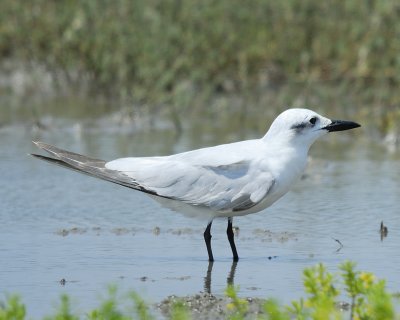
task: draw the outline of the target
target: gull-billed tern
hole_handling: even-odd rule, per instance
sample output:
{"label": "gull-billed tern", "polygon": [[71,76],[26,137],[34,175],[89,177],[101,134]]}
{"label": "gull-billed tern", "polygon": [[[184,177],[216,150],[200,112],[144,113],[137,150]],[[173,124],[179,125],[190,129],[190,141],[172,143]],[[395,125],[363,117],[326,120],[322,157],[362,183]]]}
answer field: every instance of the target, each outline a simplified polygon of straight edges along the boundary
{"label": "gull-billed tern", "polygon": [[240,216],[258,212],[268,207],[289,191],[294,182],[300,177],[306,166],[309,147],[320,137],[330,132],[347,130],[360,127],[357,123],[349,121],[331,120],[307,109],[288,109],[279,115],[273,122],[267,133],[262,138],[204,148],[167,156],[121,158],[107,162],[67,151],[41,142],[33,142],[40,148],[50,153],[52,157],[34,154],[37,158],[136,190],[146,193],[167,208],[207,219],[208,223],[204,233],[204,237],[210,262],[214,260],[211,245],[211,226],[214,218],[223,217],[228,219],[227,234],[235,262],[239,259],[234,241],[232,222],[233,216]]}

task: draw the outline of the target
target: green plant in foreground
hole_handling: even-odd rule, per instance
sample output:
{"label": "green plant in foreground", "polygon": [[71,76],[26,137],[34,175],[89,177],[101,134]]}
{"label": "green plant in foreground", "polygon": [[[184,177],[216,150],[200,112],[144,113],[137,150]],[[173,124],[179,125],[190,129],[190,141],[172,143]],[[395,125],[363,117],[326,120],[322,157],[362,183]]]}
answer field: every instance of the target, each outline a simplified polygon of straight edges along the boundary
{"label": "green plant in foreground", "polygon": [[[291,319],[286,309],[281,308],[275,299],[269,299],[265,302],[264,306],[264,310],[267,316],[267,319],[272,320],[289,320]],[[293,313],[301,314],[301,310],[303,309],[303,306],[299,306],[299,308],[296,308],[296,306],[292,306],[295,308]]]}
{"label": "green plant in foreground", "polygon": [[334,285],[334,276],[326,271],[326,268],[321,264],[319,264],[313,268],[305,269],[303,273],[304,277],[304,283],[305,291],[309,294],[309,298],[305,302],[305,306],[311,309],[311,317],[315,319],[327,319],[328,317],[339,318],[339,313],[335,306],[335,300],[339,294],[339,292]]}
{"label": "green plant in foreground", "polygon": [[[263,306],[264,313],[257,317],[249,312],[249,302],[245,299],[238,297],[238,289],[233,286],[228,286],[225,293],[229,300],[226,306],[226,314],[220,317],[232,320],[252,319],[285,320],[293,319],[304,320],[312,319],[316,320],[347,319],[350,315],[350,319],[361,320],[385,320],[400,319],[399,315],[396,315],[393,303],[393,296],[389,294],[385,286],[385,281],[379,280],[371,273],[355,270],[355,264],[351,262],[346,262],[340,265],[341,274],[337,275],[331,273],[321,264],[305,269],[303,274],[306,297],[294,301],[288,306],[282,306],[272,299],[268,299]],[[107,298],[103,300],[99,307],[87,313],[85,317],[81,317],[73,313],[68,295],[62,295],[60,304],[54,315],[46,317],[45,320],[75,320],[79,319],[114,320],[129,320],[133,319],[148,320],[154,319],[149,307],[137,293],[131,293],[123,298],[117,296],[117,290],[116,286],[110,286]],[[17,296],[9,296],[6,301],[0,301],[0,320],[26,320],[26,308]],[[185,320],[190,319],[190,311],[183,301],[178,301],[171,306],[168,319],[177,320]],[[339,287],[343,288],[350,300],[351,304],[350,314],[340,312],[337,306],[339,302],[338,298],[340,294]],[[129,309],[123,308],[126,301],[133,304],[133,308]]]}
{"label": "green plant in foreground", "polygon": [[[301,298],[299,301],[293,301],[291,306],[281,307],[273,300],[268,300],[264,307],[268,319],[274,320],[293,319],[313,319],[317,320],[336,319],[343,319],[344,315],[338,310],[337,306],[339,302],[337,299],[340,293],[338,287],[341,283],[335,280],[334,274],[328,272],[321,263],[314,267],[306,268],[303,273],[304,279],[304,287],[305,291],[308,295],[306,299]],[[341,275],[343,281],[344,289],[351,301],[350,319],[370,320],[399,319],[395,312],[392,300],[392,295],[388,293],[385,287],[385,281],[379,280],[371,273],[359,271],[355,270],[355,264],[351,262],[346,262],[340,265]]]}
{"label": "green plant in foreground", "polygon": [[340,266],[345,284],[345,289],[351,299],[351,316],[355,319],[395,319],[395,313],[392,301],[392,297],[385,289],[385,280],[377,280],[375,276],[371,273],[365,272],[355,271],[355,264],[351,262],[345,262]]}
{"label": "green plant in foreground", "polygon": [[13,296],[9,296],[6,302],[5,303],[1,301],[0,302],[0,320],[12,319],[15,320],[21,320],[25,319],[26,312],[26,308],[25,307],[20,300],[19,296],[14,295]]}
{"label": "green plant in foreground", "polygon": [[[121,301],[117,296],[117,286],[110,286],[108,289],[108,298],[104,300],[101,304],[99,308],[93,310],[88,314],[87,318],[91,320],[129,320],[134,318],[120,311],[120,307]],[[147,320],[146,315],[147,317],[146,308],[142,304],[142,300],[132,295],[133,300],[136,302],[136,305],[140,319]]]}
{"label": "green plant in foreground", "polygon": [[77,316],[72,314],[71,307],[70,299],[67,294],[63,294],[60,298],[61,299],[61,303],[55,315],[51,316],[45,318],[45,320],[77,320],[80,318]]}
{"label": "green plant in foreground", "polygon": [[172,307],[170,314],[170,318],[176,320],[186,320],[190,319],[190,314],[188,309],[184,304],[183,302],[177,302],[173,304]]}
{"label": "green plant in foreground", "polygon": [[154,319],[150,313],[149,308],[149,307],[146,303],[136,292],[132,292],[131,294],[130,292],[130,298],[133,300],[134,304],[134,309],[139,319],[144,320],[150,320]]}
{"label": "green plant in foreground", "polygon": [[291,305],[286,307],[280,307],[274,300],[268,300],[263,308],[268,316],[267,319],[275,320],[288,319],[313,319],[323,320],[328,319],[340,319],[341,317],[340,311],[336,307],[336,299],[340,293],[334,284],[334,275],[328,272],[322,264],[318,264],[317,266],[305,269],[303,273],[304,281],[304,287],[305,291],[309,296],[305,299],[302,298],[297,301],[293,301]]}
{"label": "green plant in foreground", "polygon": [[227,318],[231,320],[236,320],[243,319],[245,316],[247,312],[248,308],[248,302],[244,299],[239,298],[237,295],[237,289],[232,285],[228,285],[228,286],[225,292],[225,295],[231,299],[231,302],[227,304],[228,316]]}

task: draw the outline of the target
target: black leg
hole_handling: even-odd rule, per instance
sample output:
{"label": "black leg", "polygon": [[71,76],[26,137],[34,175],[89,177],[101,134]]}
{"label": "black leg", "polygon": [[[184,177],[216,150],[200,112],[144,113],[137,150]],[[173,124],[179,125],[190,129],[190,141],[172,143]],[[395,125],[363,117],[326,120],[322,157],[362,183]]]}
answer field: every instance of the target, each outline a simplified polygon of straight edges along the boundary
{"label": "black leg", "polygon": [[210,262],[214,260],[211,245],[211,239],[212,237],[210,232],[212,223],[212,221],[210,221],[206,228],[205,232],[204,233],[204,237]]}
{"label": "black leg", "polygon": [[233,259],[234,261],[238,261],[239,259],[236,248],[234,240],[234,233],[232,227],[232,218],[228,218],[227,236],[232,250],[233,255]]}

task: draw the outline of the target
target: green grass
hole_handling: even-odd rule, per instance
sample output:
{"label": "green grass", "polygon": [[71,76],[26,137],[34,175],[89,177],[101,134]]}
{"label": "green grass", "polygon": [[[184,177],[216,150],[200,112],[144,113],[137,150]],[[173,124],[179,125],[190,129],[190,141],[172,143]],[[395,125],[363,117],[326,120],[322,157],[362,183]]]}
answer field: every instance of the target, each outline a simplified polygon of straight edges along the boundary
{"label": "green grass", "polygon": [[[81,1],[15,0],[0,2],[0,72],[8,79],[3,69],[21,71],[30,81],[21,100],[13,98],[13,93],[20,92],[12,81],[2,81],[0,107],[0,116],[5,123],[15,121],[40,121],[36,115],[88,118],[126,109],[133,114],[144,113],[170,120],[178,133],[182,130],[183,118],[212,117],[221,113],[229,113],[229,118],[242,123],[256,115],[257,121],[266,109],[275,116],[279,111],[288,107],[309,107],[319,111],[353,116],[366,127],[370,126],[384,135],[390,133],[400,137],[400,94],[398,88],[400,84],[400,12],[398,0],[377,1],[356,0],[342,1],[290,0],[280,1],[258,0],[247,1],[233,0],[155,0]],[[49,97],[45,84],[49,74],[52,88]]]}
{"label": "green grass", "polygon": [[[306,320],[349,319],[372,320],[387,320],[400,319],[400,314],[396,314],[394,302],[398,302],[398,296],[388,293],[384,280],[379,280],[371,273],[357,270],[353,262],[346,262],[340,265],[340,273],[334,274],[327,271],[323,264],[319,264],[313,267],[306,268],[303,273],[303,278],[305,297],[294,301],[288,305],[280,305],[275,299],[269,298],[263,303],[263,313],[256,315],[249,312],[248,300],[238,297],[238,287],[228,286],[225,293],[228,300],[225,311],[220,319],[240,320],[244,319],[275,320],[287,320],[291,319]],[[122,297],[118,295],[116,287],[111,286],[108,293],[108,297],[101,302],[100,306],[88,312],[83,317],[74,313],[69,297],[65,295],[61,296],[60,304],[53,314],[44,318],[46,320],[76,320],[80,319],[101,320],[128,320],[135,319],[146,320],[155,319],[150,307],[137,293],[131,293]],[[27,320],[26,307],[16,295],[8,297],[6,301],[0,301],[0,320]],[[191,311],[182,300],[173,304],[167,318],[174,320],[186,320],[191,318]],[[341,293],[345,294],[351,309],[343,313],[339,309]]]}
{"label": "green grass", "polygon": [[[355,88],[368,88],[375,86],[394,89],[400,84],[400,12],[398,2],[393,0],[381,1],[352,0],[348,1],[325,1],[303,0],[269,1],[262,0],[244,1],[236,0],[204,1],[184,0],[54,1],[40,0],[30,1],[17,0],[0,2],[0,58],[12,59],[45,66],[58,80],[61,73],[70,84],[79,87],[82,81],[87,81],[95,90],[111,96],[132,97],[137,101],[153,103],[184,99],[188,91],[196,92],[206,90],[235,92],[268,84],[275,86],[289,79],[295,82],[327,82],[336,86],[345,81],[349,93]],[[384,103],[399,102],[399,95],[388,90],[383,98]]]}

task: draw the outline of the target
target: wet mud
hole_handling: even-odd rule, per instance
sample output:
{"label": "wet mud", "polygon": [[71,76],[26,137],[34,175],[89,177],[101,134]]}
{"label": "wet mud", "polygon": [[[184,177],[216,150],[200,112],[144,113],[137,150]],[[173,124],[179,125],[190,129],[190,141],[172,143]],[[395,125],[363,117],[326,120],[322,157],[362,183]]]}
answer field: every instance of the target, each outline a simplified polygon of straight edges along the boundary
{"label": "wet mud", "polygon": [[[210,293],[202,292],[194,295],[188,295],[183,297],[179,297],[172,295],[163,300],[155,306],[163,316],[168,317],[171,309],[173,305],[179,302],[183,303],[189,310],[193,319],[203,320],[204,319],[225,319],[232,311],[227,306],[231,302],[230,298],[217,296]],[[248,311],[246,315],[246,319],[254,319],[256,316],[264,313],[263,306],[266,300],[257,298],[244,298],[248,304]]]}
{"label": "wet mud", "polygon": [[[143,233],[153,234],[155,236],[162,234],[166,234],[176,236],[201,235],[203,234],[204,230],[199,228],[198,229],[188,228],[171,228],[163,229],[157,226],[152,229],[117,227],[112,228],[92,227],[91,228],[79,227],[62,228],[55,231],[54,234],[64,237],[68,236],[88,234],[102,235],[111,233],[117,236],[132,235]],[[275,232],[267,229],[255,228],[250,232],[246,232],[246,234],[241,233],[239,227],[234,227],[235,237],[240,238],[241,241],[249,241],[257,239],[263,242],[273,242],[284,243],[290,241],[298,241],[298,237],[296,233],[287,231],[279,232]]]}

